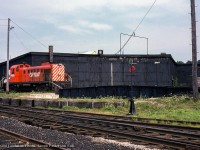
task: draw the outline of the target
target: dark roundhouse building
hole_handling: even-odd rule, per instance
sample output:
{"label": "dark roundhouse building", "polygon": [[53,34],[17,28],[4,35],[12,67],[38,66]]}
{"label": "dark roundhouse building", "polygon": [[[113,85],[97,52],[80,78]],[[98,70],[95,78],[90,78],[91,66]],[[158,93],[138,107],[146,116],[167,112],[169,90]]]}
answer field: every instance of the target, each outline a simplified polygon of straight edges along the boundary
{"label": "dark roundhouse building", "polygon": [[[91,54],[81,54],[59,53],[53,53],[53,63],[60,63],[64,64],[66,68],[66,72],[72,77],[72,87],[75,88],[89,87],[112,86],[129,86],[131,85],[136,86],[171,87],[191,87],[192,81],[192,68],[191,64],[177,64],[174,60],[171,55],[163,53],[159,55],[109,55],[100,53],[95,55]],[[10,66],[21,63],[27,63],[33,66],[39,65],[43,62],[49,61],[50,55],[49,53],[41,52],[30,52],[17,57],[10,60]],[[6,62],[2,62],[0,65],[0,78],[6,74]],[[135,65],[135,72],[130,72],[130,64]],[[197,74],[200,74],[199,69]]]}

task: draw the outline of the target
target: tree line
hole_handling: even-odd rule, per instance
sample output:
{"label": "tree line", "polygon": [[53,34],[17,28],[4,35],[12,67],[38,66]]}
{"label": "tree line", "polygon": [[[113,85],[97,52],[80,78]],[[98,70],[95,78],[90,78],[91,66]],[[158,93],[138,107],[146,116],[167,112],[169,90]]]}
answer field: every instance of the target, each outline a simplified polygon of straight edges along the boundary
{"label": "tree line", "polygon": [[[189,60],[185,63],[182,61],[177,61],[177,64],[192,64],[192,62],[193,61]],[[197,63],[198,64],[200,65],[200,60],[198,60]]]}

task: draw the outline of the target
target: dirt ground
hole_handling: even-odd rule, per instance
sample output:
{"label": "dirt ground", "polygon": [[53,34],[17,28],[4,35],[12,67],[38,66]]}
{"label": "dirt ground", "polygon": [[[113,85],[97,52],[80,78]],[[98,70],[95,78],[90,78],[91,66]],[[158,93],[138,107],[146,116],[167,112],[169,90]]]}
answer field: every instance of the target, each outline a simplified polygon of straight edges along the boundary
{"label": "dirt ground", "polygon": [[58,99],[59,97],[59,95],[54,93],[38,93],[36,94],[30,94],[25,96],[21,96],[21,98],[29,98],[42,99]]}

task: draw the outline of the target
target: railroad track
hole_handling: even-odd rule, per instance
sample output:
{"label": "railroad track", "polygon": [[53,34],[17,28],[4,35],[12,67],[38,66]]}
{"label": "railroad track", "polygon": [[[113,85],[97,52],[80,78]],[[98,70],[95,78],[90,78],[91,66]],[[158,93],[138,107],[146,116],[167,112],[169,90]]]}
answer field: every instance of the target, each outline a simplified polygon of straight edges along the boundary
{"label": "railroad track", "polygon": [[[71,114],[82,115],[90,117],[105,118],[105,119],[109,118],[114,120],[123,121],[131,121],[138,122],[138,124],[148,123],[148,125],[151,124],[155,126],[164,126],[166,123],[167,127],[170,125],[183,126],[187,126],[196,127],[200,128],[200,122],[188,121],[174,120],[158,119],[149,118],[133,117],[128,115],[126,116],[106,115],[108,114],[97,114],[84,112],[68,111],[62,111],[67,114]],[[62,112],[60,111],[62,110],[58,110],[55,109],[50,111],[54,111],[56,113]],[[37,109],[41,109],[39,108],[34,108]]]}
{"label": "railroad track", "polygon": [[200,128],[165,125],[152,124],[141,122],[136,122],[129,120],[125,120],[118,118],[118,119],[110,117],[101,117],[101,115],[90,116],[85,114],[80,114],[62,111],[49,110],[45,109],[27,108],[20,108],[8,106],[4,106],[0,105],[0,113],[5,115],[6,114],[10,116],[15,117],[28,124],[29,124],[46,128],[68,132],[72,132],[78,134],[94,135],[95,136],[99,135],[100,136],[110,135],[131,140],[140,144],[157,144],[163,148],[186,149],[200,149]]}
{"label": "railroad track", "polygon": [[[199,127],[200,129],[200,122],[189,121],[173,120],[159,119],[149,118],[133,117],[128,115],[126,116],[106,115],[108,114],[96,114],[84,112],[67,111],[65,112],[72,114],[77,114],[77,115],[81,114],[85,116],[90,116],[94,117],[95,116],[99,118],[99,117],[104,118],[110,118],[116,120],[125,120],[129,121],[128,120],[132,121],[134,120],[136,122],[140,122],[156,124],[157,122],[158,126],[160,124],[164,125],[163,124],[171,125],[170,124],[174,125],[187,126]],[[56,112],[61,110],[54,110],[52,110]]]}
{"label": "railroad track", "polygon": [[5,149],[16,148],[21,148],[29,150],[29,149],[36,150],[49,150],[53,149],[60,150],[64,150],[64,149],[56,147],[53,147],[47,143],[31,138],[24,136],[20,134],[18,134],[2,128],[0,128],[0,148],[1,150]]}

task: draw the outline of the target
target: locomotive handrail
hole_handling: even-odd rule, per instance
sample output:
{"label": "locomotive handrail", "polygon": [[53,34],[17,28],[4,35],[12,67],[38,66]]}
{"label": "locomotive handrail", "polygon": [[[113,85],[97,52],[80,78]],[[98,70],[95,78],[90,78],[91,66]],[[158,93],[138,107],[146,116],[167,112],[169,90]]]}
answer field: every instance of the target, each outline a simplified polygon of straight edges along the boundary
{"label": "locomotive handrail", "polygon": [[64,89],[62,87],[52,81],[51,82],[52,84],[60,89]]}
{"label": "locomotive handrail", "polygon": [[69,74],[65,73],[65,81],[70,81],[70,85],[72,88],[72,78]]}
{"label": "locomotive handrail", "polygon": [[69,75],[68,75],[70,79],[70,84],[72,88],[72,77]]}

